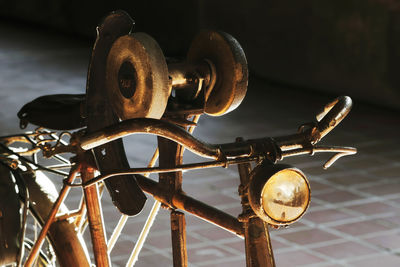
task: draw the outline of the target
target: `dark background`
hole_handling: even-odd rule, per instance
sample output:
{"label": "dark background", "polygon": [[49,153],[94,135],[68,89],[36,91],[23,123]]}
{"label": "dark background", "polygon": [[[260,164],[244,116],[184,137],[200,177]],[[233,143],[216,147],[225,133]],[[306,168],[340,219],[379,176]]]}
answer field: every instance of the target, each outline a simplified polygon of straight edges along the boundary
{"label": "dark background", "polygon": [[235,36],[243,47],[248,59],[251,75],[261,77],[271,83],[303,90],[315,90],[335,95],[346,94],[363,101],[396,109],[400,109],[400,1],[388,0],[311,0],[295,1],[281,0],[277,1],[265,0],[234,1],[220,0],[157,1],[153,0],[141,1],[128,1],[120,0],[108,1],[26,0],[8,1],[0,0],[0,17],[3,22],[24,24],[28,27],[39,27],[93,42],[95,37],[95,28],[103,16],[113,10],[122,9],[128,12],[136,22],[135,31],[145,31],[155,38],[168,56],[181,56],[185,54],[192,38],[199,29],[205,28],[223,30]]}

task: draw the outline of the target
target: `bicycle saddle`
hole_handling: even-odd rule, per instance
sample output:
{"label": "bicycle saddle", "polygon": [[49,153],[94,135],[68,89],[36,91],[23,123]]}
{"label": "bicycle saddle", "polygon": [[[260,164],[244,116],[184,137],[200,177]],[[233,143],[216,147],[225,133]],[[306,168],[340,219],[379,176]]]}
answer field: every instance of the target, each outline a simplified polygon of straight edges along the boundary
{"label": "bicycle saddle", "polygon": [[81,115],[81,107],[84,103],[85,99],[85,94],[57,94],[55,95],[47,95],[39,97],[28,103],[23,106],[17,115],[21,121],[21,128],[25,128],[28,123],[31,123],[38,126],[56,130],[69,130],[85,127],[85,120]]}

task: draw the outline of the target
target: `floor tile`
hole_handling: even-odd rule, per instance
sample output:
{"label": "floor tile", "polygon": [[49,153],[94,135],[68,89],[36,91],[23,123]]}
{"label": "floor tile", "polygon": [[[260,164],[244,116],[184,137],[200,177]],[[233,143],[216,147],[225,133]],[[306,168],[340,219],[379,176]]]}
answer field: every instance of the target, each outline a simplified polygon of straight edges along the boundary
{"label": "floor tile", "polygon": [[324,190],[332,189],[332,187],[328,185],[315,181],[311,180],[310,183],[310,185],[312,192],[313,193],[321,191],[326,191]]}
{"label": "floor tile", "polygon": [[207,239],[213,241],[211,240],[217,241],[215,240],[232,239],[239,238],[233,234],[218,227],[213,227],[213,228],[202,230],[193,231],[197,234]]}
{"label": "floor tile", "polygon": [[400,164],[397,164],[393,166],[389,166],[385,168],[381,168],[378,170],[371,171],[371,174],[374,175],[378,176],[383,179],[384,178],[395,178],[400,179]]}
{"label": "floor tile", "polygon": [[378,185],[367,187],[365,187],[359,190],[361,191],[369,193],[373,195],[381,196],[399,193],[400,191],[400,180],[395,183],[393,183]]}
{"label": "floor tile", "polygon": [[223,249],[214,246],[210,244],[209,246],[205,247],[196,248],[192,248],[188,249],[188,259],[190,262],[197,263],[201,262],[206,261],[220,260],[228,257],[237,256],[237,255],[228,252]]}
{"label": "floor tile", "polygon": [[377,255],[377,256],[370,258],[354,261],[350,263],[352,266],[359,267],[374,267],[378,266],[391,267],[396,267],[400,266],[400,256],[392,255]]}
{"label": "floor tile", "polygon": [[142,267],[149,266],[173,266],[173,263],[172,258],[168,258],[162,255],[157,254],[153,254],[151,255],[139,256],[138,260],[135,266],[144,266]]}
{"label": "floor tile", "polygon": [[400,212],[400,209],[386,204],[381,202],[374,202],[370,203],[362,204],[360,205],[348,206],[345,208],[349,209],[368,215],[373,215],[382,213],[395,212]]}
{"label": "floor tile", "polygon": [[241,267],[246,266],[246,263],[244,259],[232,258],[228,259],[224,259],[224,261],[220,261],[216,263],[212,263],[204,265],[200,265],[202,266],[213,267]]}
{"label": "floor tile", "polygon": [[236,250],[240,252],[245,253],[245,241],[240,239],[237,240],[229,242],[223,243],[223,247],[224,246],[235,249]]}
{"label": "floor tile", "polygon": [[283,234],[279,235],[281,237],[289,241],[302,245],[311,244],[328,241],[333,240],[341,238],[340,237],[318,229],[313,229],[311,230],[306,230]]}
{"label": "floor tile", "polygon": [[377,251],[363,245],[353,242],[345,242],[343,243],[342,243],[315,248],[313,250],[330,257],[334,259],[342,259],[361,256],[363,255],[367,255],[372,253],[376,253]]}
{"label": "floor tile", "polygon": [[393,250],[400,249],[400,234],[398,233],[394,233],[390,234],[387,234],[381,235],[371,238],[364,239],[366,240],[366,241],[386,250]]}
{"label": "floor tile", "polygon": [[276,254],[275,257],[276,265],[281,267],[300,266],[310,264],[314,264],[319,263],[325,261],[321,258],[303,251],[295,251],[293,252],[288,252]]}
{"label": "floor tile", "polygon": [[362,199],[363,197],[350,192],[345,191],[341,190],[336,190],[333,192],[324,194],[316,196],[315,197],[315,198],[331,203],[335,203],[344,202]]}
{"label": "floor tile", "polygon": [[359,173],[353,173],[355,174],[348,175],[344,175],[332,176],[327,179],[328,181],[341,185],[351,186],[354,185],[359,185],[361,184],[376,181],[372,178],[371,178],[365,174]]}
{"label": "floor tile", "polygon": [[286,248],[290,246],[290,245],[284,243],[277,240],[273,238],[271,238],[272,247],[275,251],[275,249]]}
{"label": "floor tile", "polygon": [[395,228],[391,225],[386,225],[388,224],[384,222],[386,221],[376,220],[371,220],[367,221],[364,221],[353,223],[346,224],[335,227],[334,226],[335,229],[353,236],[363,235],[376,232],[388,230]]}
{"label": "floor tile", "polygon": [[311,221],[315,223],[328,223],[351,218],[355,217],[355,215],[352,215],[339,210],[333,209],[326,209],[324,210],[314,211],[306,213],[303,218]]}

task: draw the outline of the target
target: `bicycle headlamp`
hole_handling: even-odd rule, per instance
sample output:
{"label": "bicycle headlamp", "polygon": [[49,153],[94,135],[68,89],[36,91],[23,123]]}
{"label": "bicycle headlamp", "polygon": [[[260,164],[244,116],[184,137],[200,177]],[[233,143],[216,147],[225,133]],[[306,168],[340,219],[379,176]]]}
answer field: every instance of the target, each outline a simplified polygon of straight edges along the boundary
{"label": "bicycle headlamp", "polygon": [[250,181],[248,189],[248,195],[250,204],[256,215],[266,222],[273,225],[288,225],[298,220],[305,212],[309,206],[311,194],[309,183],[304,174],[298,169],[288,165],[280,164],[275,165],[269,162],[264,161],[253,170],[250,175]]}

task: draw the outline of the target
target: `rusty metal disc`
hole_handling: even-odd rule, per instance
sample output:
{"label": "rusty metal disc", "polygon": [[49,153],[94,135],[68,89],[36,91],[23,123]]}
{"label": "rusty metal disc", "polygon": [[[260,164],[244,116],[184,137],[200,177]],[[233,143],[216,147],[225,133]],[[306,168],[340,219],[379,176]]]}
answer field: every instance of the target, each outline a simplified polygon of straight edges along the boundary
{"label": "rusty metal disc", "polygon": [[107,58],[106,75],[106,89],[113,108],[118,117],[123,120],[127,119],[144,117],[157,119],[161,118],[165,110],[170,92],[170,88],[168,82],[168,70],[165,58],[160,47],[152,37],[144,33],[135,33],[122,36],[114,42]]}
{"label": "rusty metal disc", "polygon": [[187,61],[194,63],[198,63],[202,61],[207,60],[214,64],[216,71],[216,82],[206,103],[205,110],[206,113],[213,116],[220,116],[229,112],[237,108],[244,98],[247,90],[248,80],[248,72],[247,61],[243,50],[237,40],[230,35],[220,31],[202,31],[193,40],[187,55]]}

